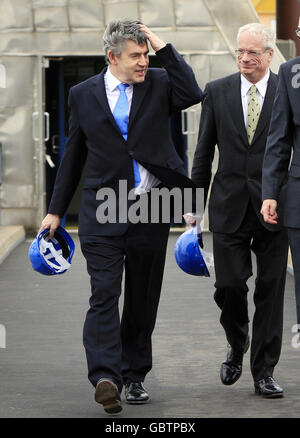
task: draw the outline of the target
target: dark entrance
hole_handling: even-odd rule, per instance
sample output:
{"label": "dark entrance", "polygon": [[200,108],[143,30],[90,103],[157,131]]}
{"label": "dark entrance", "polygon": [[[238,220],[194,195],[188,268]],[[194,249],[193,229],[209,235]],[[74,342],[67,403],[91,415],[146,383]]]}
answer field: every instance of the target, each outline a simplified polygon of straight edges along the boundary
{"label": "dark entrance", "polygon": [[[46,110],[50,115],[50,137],[46,144],[46,152],[47,156],[46,167],[46,199],[48,209],[52,194],[56,175],[64,150],[65,144],[67,139],[69,111],[68,108],[68,99],[69,89],[73,86],[99,73],[106,65],[103,55],[98,57],[75,57],[49,58],[49,66],[46,70]],[[188,168],[186,152],[187,146],[186,136],[182,135],[181,128],[181,112],[170,117],[170,130],[176,149],[180,156],[185,161],[186,169]],[[81,180],[71,203],[65,217],[62,221],[62,226],[77,227],[78,219],[78,213],[80,205],[82,181]],[[150,57],[150,67],[160,67],[155,57]]]}

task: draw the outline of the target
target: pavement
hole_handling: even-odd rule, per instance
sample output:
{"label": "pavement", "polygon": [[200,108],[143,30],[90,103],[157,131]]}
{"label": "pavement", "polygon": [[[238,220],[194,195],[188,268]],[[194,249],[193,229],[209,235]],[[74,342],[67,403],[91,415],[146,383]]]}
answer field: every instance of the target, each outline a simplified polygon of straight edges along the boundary
{"label": "pavement", "polygon": [[[179,233],[171,232],[169,239],[166,265],[161,298],[153,340],[153,368],[144,383],[151,395],[151,402],[145,405],[135,406],[123,404],[123,411],[115,419],[197,419],[222,418],[300,418],[299,388],[300,384],[299,363],[300,349],[292,329],[296,322],[296,312],[293,277],[287,273],[284,316],[284,329],[281,359],[273,375],[284,389],[285,398],[270,400],[255,395],[249,367],[249,351],[245,356],[242,376],[237,383],[229,387],[221,384],[219,376],[220,365],[225,357],[227,349],[223,330],[219,322],[219,311],[213,299],[215,277],[212,271],[210,278],[190,276],[181,271],[176,265],[173,254],[174,245]],[[87,378],[86,360],[82,342],[82,330],[90,294],[90,287],[84,258],[81,253],[77,235],[73,233],[76,249],[71,269],[64,275],[51,277],[43,276],[33,271],[28,259],[28,251],[32,238],[22,238],[4,258],[0,267],[0,419],[35,418],[108,419],[101,406],[94,401],[94,390]],[[249,281],[249,312],[251,320],[254,312],[253,301],[254,276]],[[212,241],[210,233],[203,233],[205,251],[211,251]],[[255,263],[253,269],[255,275]]]}

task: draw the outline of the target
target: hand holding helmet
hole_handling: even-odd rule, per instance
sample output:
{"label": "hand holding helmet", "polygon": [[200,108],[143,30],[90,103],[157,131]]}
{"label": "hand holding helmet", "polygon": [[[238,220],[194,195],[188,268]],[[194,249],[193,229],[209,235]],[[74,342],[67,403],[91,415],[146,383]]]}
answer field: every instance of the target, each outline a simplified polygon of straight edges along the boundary
{"label": "hand holding helmet", "polygon": [[60,218],[58,215],[52,214],[47,214],[43,220],[40,228],[38,234],[42,232],[43,230],[48,229],[49,229],[49,237],[52,238],[53,238],[55,231],[59,226],[60,224]]}
{"label": "hand holding helmet", "polygon": [[54,233],[53,237],[50,237],[50,231],[46,228],[39,233],[32,243],[29,249],[29,258],[34,270],[44,275],[53,275],[65,273],[70,267],[75,248],[75,245],[71,237],[64,228],[59,226]]}

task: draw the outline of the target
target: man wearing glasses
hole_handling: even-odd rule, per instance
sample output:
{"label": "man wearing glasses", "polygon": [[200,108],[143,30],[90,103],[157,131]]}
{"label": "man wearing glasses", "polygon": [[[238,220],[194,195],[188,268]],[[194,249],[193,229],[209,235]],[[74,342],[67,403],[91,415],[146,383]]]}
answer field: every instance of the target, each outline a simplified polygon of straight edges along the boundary
{"label": "man wearing glasses", "polygon": [[[252,336],[250,360],[255,392],[261,396],[270,398],[282,396],[283,391],[273,378],[273,371],[279,359],[281,349],[283,312],[283,299],[285,283],[287,258],[287,234],[280,224],[266,224],[260,214],[261,200],[261,182],[262,166],[273,102],[278,78],[270,71],[269,66],[273,56],[274,36],[272,32],[260,23],[253,23],[240,27],[237,38],[237,65],[240,72],[207,84],[201,117],[198,141],[193,163],[192,178],[198,187],[204,187],[206,200],[211,178],[211,172],[216,143],[219,151],[219,162],[211,190],[209,206],[209,221],[210,229],[213,233],[213,246],[216,278],[214,299],[221,310],[220,321],[224,329],[229,346],[227,356],[221,365],[220,376],[223,384],[232,385],[241,377],[243,357],[249,346],[249,322],[247,300],[247,281],[252,274],[251,251],[256,255],[257,271],[254,294],[255,311],[252,327]],[[191,216],[188,222],[192,224],[196,221]]]}
{"label": "man wearing glasses", "polygon": [[[267,224],[276,224],[283,218],[278,206],[279,195],[286,182],[286,200],[283,220],[285,225],[288,229],[288,233],[293,263],[297,312],[298,331],[300,332],[300,200],[300,102],[300,57],[297,57],[281,65],[278,77],[278,86],[275,98],[265,156],[263,167],[263,180],[262,199],[264,200],[261,211]],[[300,20],[296,33],[300,38]]]}

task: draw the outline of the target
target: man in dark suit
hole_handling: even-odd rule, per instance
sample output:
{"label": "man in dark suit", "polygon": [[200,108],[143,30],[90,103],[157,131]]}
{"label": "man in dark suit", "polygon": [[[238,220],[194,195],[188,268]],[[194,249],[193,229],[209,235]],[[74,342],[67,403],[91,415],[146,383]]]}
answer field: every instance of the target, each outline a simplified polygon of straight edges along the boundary
{"label": "man in dark suit", "polygon": [[225,331],[230,349],[221,367],[220,376],[224,385],[231,385],[241,377],[243,356],[249,345],[248,327],[249,323],[247,303],[247,281],[252,274],[251,249],[256,256],[257,272],[254,295],[255,311],[251,347],[251,369],[256,393],[266,397],[280,397],[283,391],[273,378],[273,370],[279,359],[281,348],[283,312],[283,298],[286,274],[287,242],[286,232],[282,228],[281,224],[273,225],[265,224],[260,214],[261,200],[261,179],[262,165],[277,79],[276,75],[269,71],[269,66],[273,55],[274,37],[268,28],[259,23],[252,23],[240,28],[237,40],[237,64],[240,72],[207,84],[204,96],[198,141],[193,162],[192,179],[198,187],[203,187],[207,198],[211,177],[211,171],[216,143],[219,151],[219,163],[212,185],[209,204],[209,225],[213,235],[213,248],[215,264],[216,284],[215,300],[221,311],[220,321]]}
{"label": "man in dark suit", "polygon": [[[69,96],[70,114],[69,137],[58,173],[52,198],[47,215],[42,223],[41,230],[48,227],[52,236],[66,210],[80,179],[85,162],[86,170],[79,220],[79,233],[82,250],[87,262],[87,268],[91,278],[92,295],[84,326],[84,344],[87,358],[89,379],[96,389],[95,400],[104,405],[105,412],[114,413],[121,411],[120,395],[124,383],[126,402],[131,403],[146,403],[150,398],[142,382],[152,366],[151,334],[154,328],[162,282],[169,225],[161,219],[158,223],[131,222],[127,217],[125,221],[117,218],[123,217],[132,202],[126,207],[125,199],[133,190],[138,199],[149,202],[148,196],[152,188],[166,186],[193,187],[192,182],[186,177],[182,161],[177,154],[170,138],[168,119],[171,114],[201,101],[202,94],[191,69],[170,43],[166,44],[145,26],[136,21],[121,21],[115,20],[108,25],[103,38],[108,66],[100,74],[72,88]],[[116,200],[116,209],[108,222],[102,220],[100,199],[105,200],[99,190],[104,188],[113,192]],[[164,69],[148,69],[148,40]],[[125,270],[125,285],[124,306],[120,325],[118,304],[124,266]]]}
{"label": "man in dark suit", "polygon": [[[266,222],[273,225],[283,220],[284,224],[288,229],[289,242],[291,250],[294,273],[298,330],[300,329],[300,201],[300,83],[300,56],[281,65],[279,72],[278,85],[276,93],[263,165],[262,190],[263,205],[261,211]],[[286,196],[284,213],[278,212],[278,203],[282,188],[286,183]],[[296,33],[300,38],[300,27]]]}

